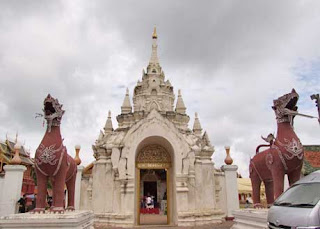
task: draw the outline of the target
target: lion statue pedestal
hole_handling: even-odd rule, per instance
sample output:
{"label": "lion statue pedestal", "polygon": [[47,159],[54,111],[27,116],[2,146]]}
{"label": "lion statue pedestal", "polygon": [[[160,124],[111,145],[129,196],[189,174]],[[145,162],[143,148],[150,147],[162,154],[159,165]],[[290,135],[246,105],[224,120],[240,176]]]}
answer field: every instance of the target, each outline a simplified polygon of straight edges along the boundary
{"label": "lion statue pedestal", "polygon": [[16,214],[0,217],[0,228],[7,229],[22,229],[49,228],[77,229],[93,229],[94,218],[94,214],[90,211],[69,211],[62,214],[34,214],[30,213]]}

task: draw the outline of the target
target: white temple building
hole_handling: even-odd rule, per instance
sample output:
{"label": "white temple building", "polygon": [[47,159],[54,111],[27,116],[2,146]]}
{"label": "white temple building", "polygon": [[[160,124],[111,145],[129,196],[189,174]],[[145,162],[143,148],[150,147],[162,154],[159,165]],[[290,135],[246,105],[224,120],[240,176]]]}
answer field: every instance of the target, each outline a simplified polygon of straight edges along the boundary
{"label": "white temple building", "polygon": [[[93,210],[96,224],[131,227],[136,225],[149,224],[164,224],[184,226],[192,226],[204,224],[221,222],[227,216],[231,216],[230,210],[237,207],[238,201],[236,181],[236,175],[237,165],[226,165],[220,170],[215,170],[212,158],[214,150],[207,133],[203,130],[196,112],[192,130],[188,126],[190,118],[187,113],[180,89],[176,101],[173,86],[166,78],[160,65],[157,53],[157,34],[155,29],[152,36],[152,52],[148,67],[142,73],[142,77],[134,88],[132,101],[128,88],[121,108],[121,114],[117,115],[118,129],[113,129],[110,111],[104,128],[93,146],[95,161],[85,168],[82,176],[80,209]],[[228,196],[227,189],[236,189],[231,191],[232,198]],[[230,172],[231,176],[226,173]]]}

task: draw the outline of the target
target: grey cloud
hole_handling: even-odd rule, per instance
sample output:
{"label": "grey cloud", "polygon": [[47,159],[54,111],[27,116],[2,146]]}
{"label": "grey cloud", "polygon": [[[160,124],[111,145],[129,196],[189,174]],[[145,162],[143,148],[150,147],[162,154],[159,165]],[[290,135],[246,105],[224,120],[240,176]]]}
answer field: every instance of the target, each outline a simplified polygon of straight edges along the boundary
{"label": "grey cloud", "polygon": [[[212,142],[216,147],[214,159],[217,167],[222,164],[225,155],[223,145],[232,145],[232,152],[243,174],[247,174],[247,164],[257,145],[261,143],[260,135],[276,131],[274,114],[270,107],[273,99],[289,91],[293,87],[306,94],[320,89],[307,78],[300,78],[299,74],[311,74],[305,65],[320,56],[320,47],[318,43],[320,32],[315,29],[320,23],[319,9],[320,5],[317,1],[200,1],[169,1],[151,1],[62,1],[58,2],[46,1],[27,1],[23,4],[19,1],[1,1],[0,24],[0,111],[0,139],[8,131],[13,135],[18,128],[22,138],[35,150],[43,135],[42,121],[34,118],[34,114],[41,111],[43,98],[50,93],[62,102],[66,111],[62,124],[62,133],[70,153],[74,154],[74,145],[81,143],[85,164],[93,160],[91,147],[105,123],[108,111],[112,111],[113,124],[116,128],[116,115],[120,113],[120,109],[125,93],[125,88],[129,87],[131,100],[134,85],[141,77],[141,70],[146,67],[150,57],[152,28],[155,24],[158,30],[159,56],[160,62],[166,75],[176,90],[180,88],[191,119],[189,127],[193,125],[194,112],[198,111],[202,127],[208,132]],[[308,144],[318,143],[319,133],[313,130],[318,126],[309,120],[297,119],[296,129],[303,143]],[[301,106],[308,112],[315,113],[315,108]],[[309,102],[306,97],[301,97],[300,104]],[[306,64],[300,66],[299,61],[302,57]]]}

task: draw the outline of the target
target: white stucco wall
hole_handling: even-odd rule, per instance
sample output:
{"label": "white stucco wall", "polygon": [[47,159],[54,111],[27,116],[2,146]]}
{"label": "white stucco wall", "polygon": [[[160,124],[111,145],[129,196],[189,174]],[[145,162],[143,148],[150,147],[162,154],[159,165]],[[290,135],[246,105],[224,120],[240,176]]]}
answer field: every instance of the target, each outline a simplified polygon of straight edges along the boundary
{"label": "white stucco wall", "polygon": [[86,177],[82,176],[81,182],[80,205],[80,210],[92,210],[91,206],[90,205],[90,199],[88,193],[89,182],[89,178],[87,175]]}
{"label": "white stucco wall", "polygon": [[216,208],[221,209],[225,214],[227,211],[227,207],[226,200],[227,202],[226,193],[226,187],[225,176],[224,172],[219,171],[215,171],[217,172],[214,172],[216,181],[216,192],[218,192],[218,194],[216,197],[216,204],[217,204]]}
{"label": "white stucco wall", "polygon": [[3,201],[2,198],[2,194],[4,182],[4,176],[1,176],[0,179],[0,208],[1,210],[1,205]]}

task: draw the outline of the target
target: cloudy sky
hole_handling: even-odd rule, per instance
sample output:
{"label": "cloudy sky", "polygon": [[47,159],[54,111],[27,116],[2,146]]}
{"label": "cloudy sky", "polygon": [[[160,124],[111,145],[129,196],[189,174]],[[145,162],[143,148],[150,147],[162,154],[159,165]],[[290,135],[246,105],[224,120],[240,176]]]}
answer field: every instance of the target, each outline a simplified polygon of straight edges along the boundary
{"label": "cloudy sky", "polygon": [[[203,129],[207,130],[212,143],[216,150],[213,157],[216,167],[220,167],[225,157],[224,145],[230,145],[232,157],[244,176],[248,176],[248,164],[250,157],[254,155],[256,146],[263,143],[260,136],[276,131],[275,116],[271,108],[272,100],[295,88],[300,95],[299,112],[317,116],[317,112],[314,102],[310,98],[311,94],[320,93],[320,1],[262,1],[258,0],[246,1],[184,1],[180,0],[154,1],[89,1],[85,0],[73,1],[8,1],[0,1],[0,139],[4,140],[7,136],[14,139],[17,131],[21,142],[34,153],[45,132],[41,118],[35,119],[35,113],[41,113],[43,99],[49,93],[63,103],[66,111],[62,123],[62,134],[70,154],[74,156],[74,145],[81,144],[81,155],[84,166],[93,161],[91,146],[98,136],[106,121],[108,110],[112,110],[113,126],[117,126],[115,117],[119,114],[126,87],[130,90],[131,99],[134,86],[141,77],[142,69],[147,67],[151,52],[151,36],[153,28],[156,24],[158,33],[158,52],[161,66],[174,87],[175,95],[180,88],[191,120],[189,125],[192,129],[195,112],[198,112]],[[295,129],[303,144],[320,144],[320,127],[316,119],[295,117]]]}

